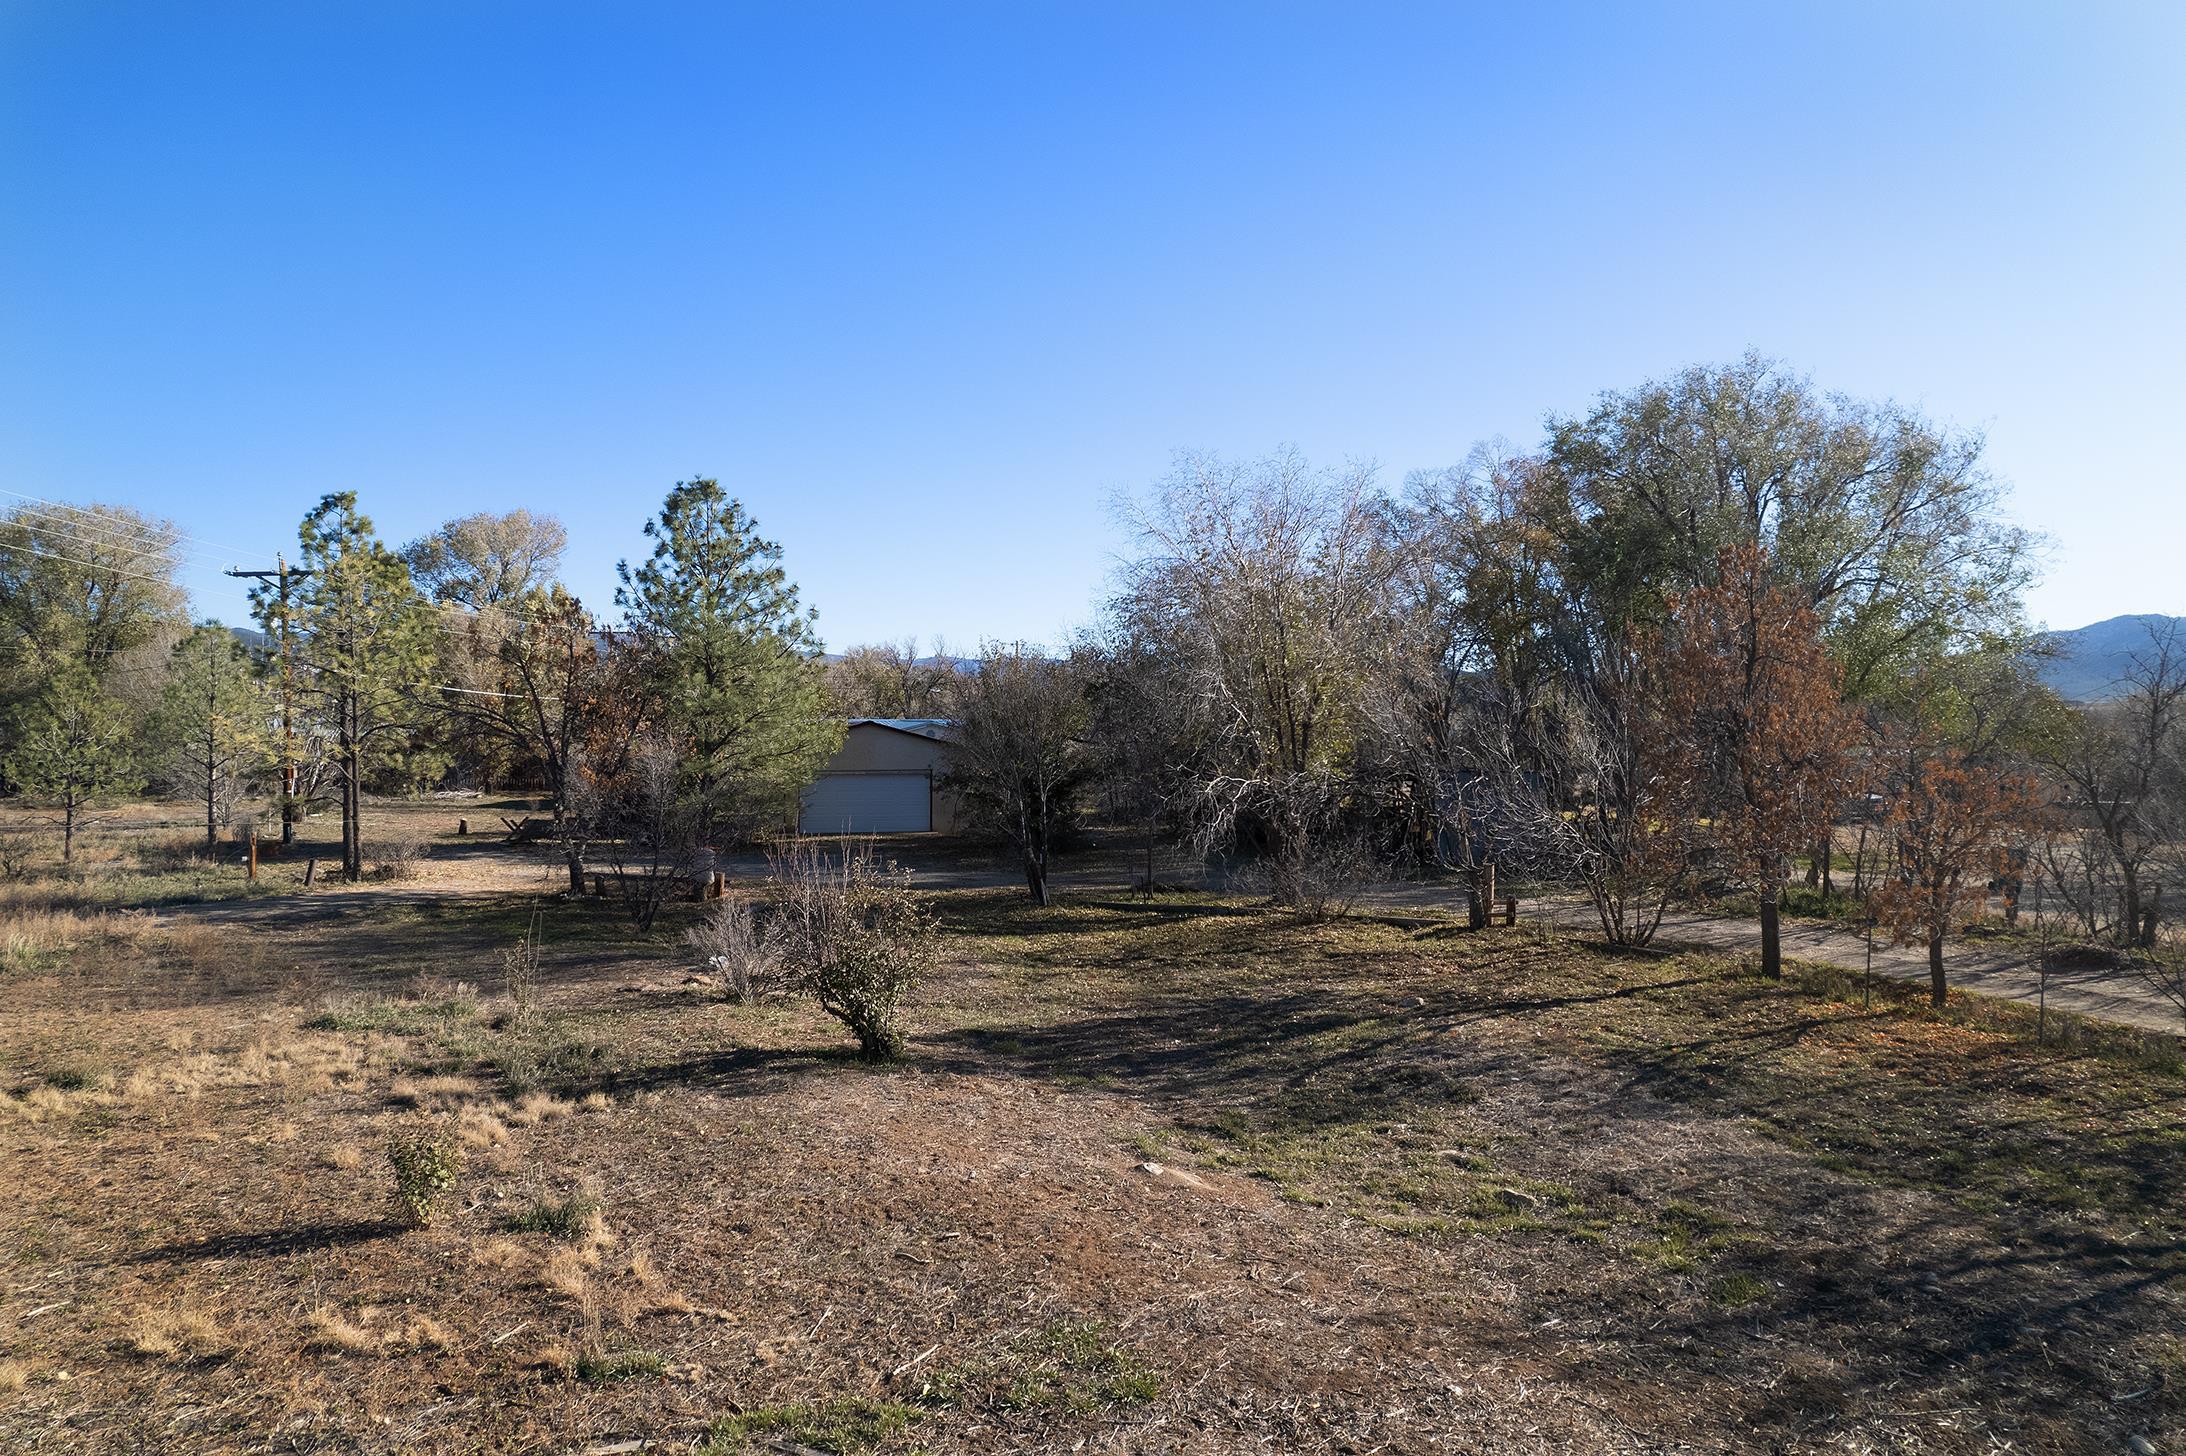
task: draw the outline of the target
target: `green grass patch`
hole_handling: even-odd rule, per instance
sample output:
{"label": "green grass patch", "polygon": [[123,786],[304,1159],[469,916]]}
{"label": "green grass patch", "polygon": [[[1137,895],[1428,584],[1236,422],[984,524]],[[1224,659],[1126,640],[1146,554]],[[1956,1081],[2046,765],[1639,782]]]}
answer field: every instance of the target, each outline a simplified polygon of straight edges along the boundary
{"label": "green grass patch", "polygon": [[476,1019],[480,1006],[475,991],[459,985],[438,996],[430,998],[351,996],[330,999],[323,1008],[303,1023],[308,1030],[417,1036],[447,1033],[461,1024]]}
{"label": "green grass patch", "polygon": [[1157,1398],[1162,1387],[1158,1373],[1142,1357],[1110,1338],[1097,1321],[1064,1320],[1009,1341],[999,1352],[934,1368],[917,1387],[916,1400],[926,1406],[1005,1412],[1060,1410],[1078,1414],[1142,1404]]}
{"label": "green grass patch", "polygon": [[655,1352],[637,1348],[602,1352],[587,1352],[579,1356],[575,1366],[576,1379],[586,1384],[607,1384],[636,1379],[655,1378],[665,1373],[667,1366],[666,1358]]}
{"label": "green grass patch", "polygon": [[713,1421],[697,1456],[734,1456],[761,1449],[779,1449],[779,1441],[841,1456],[870,1450],[925,1418],[925,1412],[908,1403],[848,1396],[827,1402],[788,1404],[762,1407]]}
{"label": "green grass patch", "polygon": [[574,1241],[583,1237],[602,1210],[601,1201],[587,1193],[577,1190],[560,1199],[535,1199],[525,1210],[509,1219],[505,1226],[511,1232],[544,1234],[562,1241]]}

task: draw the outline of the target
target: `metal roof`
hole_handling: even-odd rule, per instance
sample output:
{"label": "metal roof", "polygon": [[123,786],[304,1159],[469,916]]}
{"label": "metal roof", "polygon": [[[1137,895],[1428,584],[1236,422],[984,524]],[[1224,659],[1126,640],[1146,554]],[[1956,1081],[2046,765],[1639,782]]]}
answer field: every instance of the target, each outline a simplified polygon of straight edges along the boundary
{"label": "metal roof", "polygon": [[874,725],[939,741],[946,741],[954,725],[953,720],[924,718],[916,719],[872,718],[855,717],[848,719],[848,726]]}

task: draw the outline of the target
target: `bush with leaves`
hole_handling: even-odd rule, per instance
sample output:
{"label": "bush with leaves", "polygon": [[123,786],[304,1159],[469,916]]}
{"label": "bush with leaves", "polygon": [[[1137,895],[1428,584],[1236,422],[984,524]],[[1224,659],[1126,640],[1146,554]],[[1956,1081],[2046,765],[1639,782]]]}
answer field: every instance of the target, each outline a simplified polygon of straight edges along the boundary
{"label": "bush with leaves", "polygon": [[432,1222],[446,1197],[454,1191],[462,1165],[462,1149],[445,1127],[398,1132],[389,1138],[387,1153],[395,1181],[396,1198],[413,1226],[424,1227]]}
{"label": "bush with leaves", "polygon": [[896,1019],[901,998],[931,970],[939,954],[939,925],[912,890],[910,872],[877,856],[870,844],[860,844],[833,858],[812,845],[801,845],[774,863],[774,882],[778,900],[769,936],[780,949],[786,984],[812,997],[858,1037],[861,1057],[871,1061],[887,1061],[901,1054],[905,1039]]}

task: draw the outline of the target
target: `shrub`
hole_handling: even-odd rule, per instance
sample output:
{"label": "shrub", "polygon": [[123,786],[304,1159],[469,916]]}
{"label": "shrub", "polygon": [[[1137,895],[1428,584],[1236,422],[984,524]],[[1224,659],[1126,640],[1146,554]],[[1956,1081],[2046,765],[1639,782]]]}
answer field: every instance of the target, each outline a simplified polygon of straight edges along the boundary
{"label": "shrub", "polygon": [[388,835],[378,846],[373,878],[389,881],[404,881],[414,878],[419,872],[428,848],[426,841],[414,833],[401,832]]}
{"label": "shrub", "polygon": [[715,902],[702,920],[685,932],[685,943],[691,947],[703,968],[719,976],[730,998],[740,1001],[754,1000],[781,989],[782,959],[778,948],[763,933],[749,906],[740,901],[724,898]]}
{"label": "shrub", "polygon": [[851,846],[836,860],[807,844],[776,861],[773,876],[780,904],[772,931],[781,950],[788,984],[809,995],[857,1037],[861,1056],[872,1062],[899,1056],[905,1040],[896,1020],[901,998],[932,968],[939,951],[939,925],[912,892],[909,871],[877,858],[869,844]]}
{"label": "shrub", "polygon": [[37,856],[37,847],[34,838],[25,832],[0,830],[0,883],[13,883],[30,879]]}
{"label": "shrub", "polygon": [[503,953],[503,964],[512,1006],[513,1021],[520,1030],[526,1028],[536,1019],[541,963],[539,928],[541,917],[535,912],[526,934],[520,942]]}
{"label": "shrub", "polygon": [[1362,837],[1337,831],[1297,839],[1271,851],[1257,868],[1272,901],[1293,907],[1307,919],[1318,920],[1347,915],[1376,864],[1372,848]]}
{"label": "shrub", "polygon": [[593,1236],[603,1207],[600,1198],[579,1189],[559,1199],[536,1198],[525,1211],[510,1219],[506,1226],[510,1232],[543,1233],[565,1242],[581,1242]]}
{"label": "shrub", "polygon": [[397,1200],[415,1227],[430,1225],[445,1198],[454,1191],[462,1165],[462,1153],[458,1142],[444,1127],[403,1133],[399,1132],[390,1137],[387,1152],[395,1180]]}

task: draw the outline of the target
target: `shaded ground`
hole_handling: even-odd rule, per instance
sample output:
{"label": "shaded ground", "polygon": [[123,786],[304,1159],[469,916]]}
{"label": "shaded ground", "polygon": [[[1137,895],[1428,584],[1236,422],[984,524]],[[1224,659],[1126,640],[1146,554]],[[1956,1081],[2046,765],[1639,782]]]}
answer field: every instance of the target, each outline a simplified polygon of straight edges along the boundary
{"label": "shaded ground", "polygon": [[[469,848],[458,894],[428,880],[84,924],[66,949],[12,955],[0,1019],[0,1448],[29,1451],[578,1451],[642,1438],[661,1450],[1110,1451],[2098,1451],[2186,1440],[2182,1076],[2140,1042],[2037,1051],[2011,1008],[1932,1017],[1888,986],[1868,1009],[1841,975],[1764,985],[1720,955],[1620,958],[1529,926],[1471,935],[1422,912],[1309,926],[1230,897],[1073,892],[1047,912],[1004,890],[945,890],[949,967],[916,998],[908,1061],[885,1071],[847,1061],[840,1030],[798,1005],[735,1007],[685,972],[673,924],[640,941],[598,906],[551,904]],[[469,1159],[449,1216],[425,1232],[391,1222],[386,1135],[440,1123],[460,1134]],[[540,1018],[513,1023],[501,955],[538,913],[546,944]],[[597,1201],[563,1229],[508,1227],[575,1192]]]}

